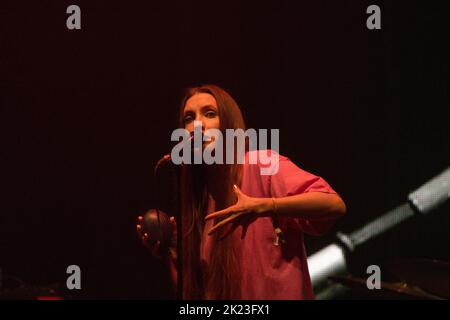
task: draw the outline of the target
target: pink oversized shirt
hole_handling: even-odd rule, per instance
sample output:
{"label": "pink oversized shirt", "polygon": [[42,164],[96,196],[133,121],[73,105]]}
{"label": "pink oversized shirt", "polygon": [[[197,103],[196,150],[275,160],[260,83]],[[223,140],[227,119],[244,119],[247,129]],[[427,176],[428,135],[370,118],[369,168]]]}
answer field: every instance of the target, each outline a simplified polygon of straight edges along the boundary
{"label": "pink oversized shirt", "polygon": [[[307,263],[307,258],[303,238],[303,233],[318,235],[325,233],[334,223],[334,219],[313,220],[315,221],[297,218],[278,218],[277,223],[282,231],[285,242],[278,245],[274,245],[275,235],[272,217],[260,217],[249,224],[245,237],[242,238],[242,226],[238,227],[232,234],[234,245],[239,251],[241,276],[240,293],[240,299],[247,300],[285,300],[314,299]],[[272,175],[261,175],[261,169],[268,166],[261,163],[249,164],[249,153],[257,152],[260,157],[266,155],[266,151],[252,151],[245,153],[241,191],[245,194],[252,197],[271,198],[284,197],[309,192],[315,192],[336,193],[325,180],[299,168],[286,157],[269,150],[267,155],[278,155],[279,163],[278,172]],[[207,268],[209,261],[209,254],[213,248],[212,236],[206,235],[213,225],[213,219],[206,222],[201,243],[201,256],[202,264]],[[210,196],[208,214],[215,211],[214,200]]]}

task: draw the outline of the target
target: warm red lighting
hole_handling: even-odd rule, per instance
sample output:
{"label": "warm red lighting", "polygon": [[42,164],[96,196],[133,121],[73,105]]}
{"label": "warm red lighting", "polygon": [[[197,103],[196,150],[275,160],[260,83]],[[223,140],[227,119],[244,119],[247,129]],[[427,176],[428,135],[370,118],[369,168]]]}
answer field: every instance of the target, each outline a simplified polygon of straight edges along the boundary
{"label": "warm red lighting", "polygon": [[57,296],[40,296],[36,297],[36,300],[63,300],[63,297]]}

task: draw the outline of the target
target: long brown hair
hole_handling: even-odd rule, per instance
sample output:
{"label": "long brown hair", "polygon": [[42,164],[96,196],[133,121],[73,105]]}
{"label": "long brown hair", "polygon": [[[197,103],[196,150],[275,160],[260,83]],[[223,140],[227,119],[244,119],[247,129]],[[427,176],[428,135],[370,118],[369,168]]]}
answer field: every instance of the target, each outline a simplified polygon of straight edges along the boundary
{"label": "long brown hair", "polygon": [[[240,281],[240,272],[238,262],[238,251],[232,246],[232,234],[220,240],[222,232],[216,232],[213,236],[213,249],[211,250],[210,263],[207,269],[203,269],[200,260],[200,246],[204,225],[204,219],[208,206],[208,192],[204,166],[196,165],[183,165],[181,169],[180,182],[180,205],[182,220],[182,243],[183,289],[182,295],[183,299],[234,299],[238,297]],[[225,137],[225,129],[245,129],[245,124],[239,107],[233,98],[223,89],[215,85],[203,85],[196,87],[186,89],[180,108],[179,117],[179,127],[184,129],[184,109],[186,101],[195,94],[202,93],[209,93],[216,99],[221,131]],[[221,164],[221,185],[223,185],[223,196],[215,201],[215,210],[221,210],[235,203],[236,199],[233,189],[233,184],[240,186],[242,177],[242,164]]]}

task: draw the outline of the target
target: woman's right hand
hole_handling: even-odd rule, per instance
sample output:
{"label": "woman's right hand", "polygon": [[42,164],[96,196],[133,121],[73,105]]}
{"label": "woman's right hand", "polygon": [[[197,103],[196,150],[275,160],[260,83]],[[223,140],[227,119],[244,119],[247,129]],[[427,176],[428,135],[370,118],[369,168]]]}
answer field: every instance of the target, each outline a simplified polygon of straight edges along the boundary
{"label": "woman's right hand", "polygon": [[138,223],[136,226],[136,230],[140,239],[141,239],[142,243],[148,250],[153,257],[166,263],[176,265],[177,261],[177,226],[175,218],[173,216],[168,219],[170,223],[172,228],[172,233],[171,242],[169,245],[168,251],[164,252],[161,247],[161,244],[159,240],[155,242],[151,240],[152,235],[146,232],[142,224],[140,222],[144,219],[140,216],[138,219]]}

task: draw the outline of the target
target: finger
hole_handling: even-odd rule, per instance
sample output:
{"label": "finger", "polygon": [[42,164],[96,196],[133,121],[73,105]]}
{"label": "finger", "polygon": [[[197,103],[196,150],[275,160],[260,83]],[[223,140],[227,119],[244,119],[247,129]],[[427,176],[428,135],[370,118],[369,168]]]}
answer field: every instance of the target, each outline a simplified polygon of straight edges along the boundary
{"label": "finger", "polygon": [[149,244],[150,246],[148,239],[149,241],[149,234],[147,233],[143,233],[145,234],[140,233],[142,234],[141,236],[140,240],[141,239],[143,245],[147,247],[149,247]]}
{"label": "finger", "polygon": [[234,190],[236,195],[239,197],[243,195],[243,194],[239,187],[235,184],[234,183],[233,188]]}
{"label": "finger", "polygon": [[172,248],[169,248],[169,249],[170,254],[172,258],[176,263],[177,257],[177,251]]}
{"label": "finger", "polygon": [[172,233],[171,244],[172,246],[176,246],[177,244],[177,233],[178,233],[176,221],[174,217],[172,215],[169,219],[170,224],[171,222],[172,228]]}
{"label": "finger", "polygon": [[236,184],[233,185],[233,190],[236,195],[238,198],[239,200],[240,195],[240,191]]}
{"label": "finger", "polygon": [[136,230],[138,237],[142,239],[143,237],[143,229],[141,225],[136,225]]}
{"label": "finger", "polygon": [[206,216],[204,220],[206,221],[207,220],[218,217],[227,215],[231,213],[233,213],[233,208],[234,208],[233,206],[210,214]]}
{"label": "finger", "polygon": [[217,229],[230,222],[235,220],[236,219],[240,216],[242,215],[242,213],[238,213],[238,214],[233,215],[223,220],[217,224],[212,228],[210,230],[208,233],[208,235],[210,235],[215,232],[217,231]]}
{"label": "finger", "polygon": [[175,230],[177,226],[177,224],[175,219],[172,215],[169,219],[169,223],[171,224],[172,230]]}

